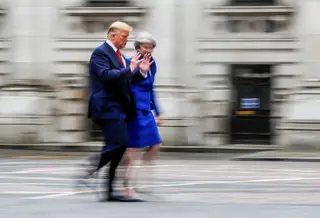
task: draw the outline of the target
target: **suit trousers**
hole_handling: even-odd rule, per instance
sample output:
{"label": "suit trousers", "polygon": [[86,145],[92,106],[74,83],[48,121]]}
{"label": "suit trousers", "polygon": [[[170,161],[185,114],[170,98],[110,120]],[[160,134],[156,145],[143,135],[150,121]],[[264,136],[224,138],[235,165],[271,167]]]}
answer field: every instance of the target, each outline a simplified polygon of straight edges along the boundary
{"label": "suit trousers", "polygon": [[128,140],[128,135],[127,124],[125,120],[121,119],[117,119],[111,120],[101,120],[95,121],[98,123],[102,130],[105,145],[103,147],[101,151],[99,160],[97,163],[97,171],[103,167],[110,162],[110,166],[109,171],[107,174],[108,181],[107,184],[107,189],[110,195],[113,191],[113,184],[116,173],[117,168],[127,148]]}

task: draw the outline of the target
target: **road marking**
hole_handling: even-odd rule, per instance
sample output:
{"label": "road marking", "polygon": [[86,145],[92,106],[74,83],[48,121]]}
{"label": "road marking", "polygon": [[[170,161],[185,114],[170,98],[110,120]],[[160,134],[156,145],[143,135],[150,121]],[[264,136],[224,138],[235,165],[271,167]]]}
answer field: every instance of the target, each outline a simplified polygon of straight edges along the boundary
{"label": "road marking", "polygon": [[[200,170],[203,171],[219,171],[223,170],[227,172],[237,170],[245,170],[249,172],[273,171],[284,172],[308,172],[312,173],[315,172],[319,172],[319,170],[309,169],[293,169],[279,168],[281,169],[274,167],[267,168],[261,167],[263,168],[256,168],[258,167],[253,168],[246,166],[231,165],[225,166],[211,166],[207,164],[198,164],[190,166],[191,165],[185,164],[180,163],[178,164],[159,164],[152,166],[144,166],[138,165],[138,167],[150,168],[171,167],[180,167],[183,169],[172,169],[175,170],[193,170],[201,168]],[[22,165],[26,166],[33,165],[39,165],[40,164],[45,166],[48,165],[53,166],[76,165],[82,164],[86,162],[85,158],[82,160],[77,161],[73,160],[68,160],[52,161],[48,160],[30,161],[29,160],[23,161],[0,161],[0,166],[11,166]]]}
{"label": "road marking", "polygon": [[318,172],[317,170],[301,169],[269,169],[270,171],[283,172],[291,172],[306,173],[314,173]]}
{"label": "road marking", "polygon": [[23,194],[58,194],[62,192],[50,192],[46,191],[42,192],[38,191],[0,191],[0,194],[16,195]]}
{"label": "road marking", "polygon": [[35,197],[27,197],[23,199],[27,199],[30,200],[45,199],[55,198],[57,197],[70,196],[78,194],[90,193],[99,192],[97,191],[101,191],[103,190],[92,191],[94,190],[89,190],[87,191],[71,192],[60,193],[58,194],[53,194],[41,196]]}
{"label": "road marking", "polygon": [[[145,186],[141,186],[135,187],[139,189],[148,188],[171,187],[191,186],[196,185],[220,184],[231,184],[252,183],[260,183],[267,182],[288,181],[292,181],[311,180],[320,179],[320,177],[316,177],[312,178],[308,178],[284,178],[264,179],[248,180],[228,181],[210,181],[190,182],[171,184],[149,185]],[[100,189],[98,190],[93,190],[74,192],[67,192],[63,193],[46,195],[34,197],[28,197],[24,199],[27,199],[33,200],[40,199],[47,199],[59,197],[77,195],[75,194],[92,193],[104,191]]]}
{"label": "road marking", "polygon": [[[139,166],[136,168],[153,168],[161,170],[163,168],[168,168],[167,171],[176,172],[174,171],[183,172],[181,171],[204,173],[218,173],[222,172],[225,173],[229,173],[233,172],[237,174],[244,174],[257,173],[263,171],[265,174],[272,175],[277,173],[290,175],[295,176],[293,175],[299,176],[299,174],[309,173],[316,173],[320,171],[308,169],[277,169],[271,168],[263,169],[265,168],[259,169],[254,169],[236,166],[237,165],[231,166],[235,168],[233,168],[229,165],[227,169],[224,169],[219,166],[212,167],[207,165],[196,165],[191,167],[187,165],[167,164],[159,164],[154,166]],[[85,162],[66,161],[62,160],[58,162],[46,161],[29,162],[31,161],[7,162],[0,162],[0,168],[10,168],[15,167],[13,168],[19,167],[23,164],[23,168],[27,167],[27,169],[19,171],[4,172],[0,172],[0,174],[18,174],[38,172],[46,172],[49,166],[52,170],[52,166],[62,171],[68,168],[68,170],[71,168],[81,170],[82,168],[80,164]],[[39,165],[40,164],[44,167],[40,167],[36,170],[32,171],[28,171],[28,166],[29,168],[34,168]],[[66,167],[66,165],[74,166],[72,167]],[[158,173],[160,171],[154,171]]]}
{"label": "road marking", "polygon": [[63,172],[68,171],[76,172],[76,170],[84,169],[86,168],[70,167],[49,167],[47,168],[28,168],[24,170],[13,171],[9,172],[0,172],[0,174],[24,174],[31,173],[42,172],[46,172],[50,174],[52,172],[59,171]]}
{"label": "road marking", "polygon": [[31,161],[25,160],[27,161],[18,161],[10,162],[12,161],[1,162],[0,160],[0,166],[4,166],[9,165],[9,166],[24,165],[55,165],[59,166],[60,165],[71,164],[75,165],[82,164],[85,162],[83,161],[71,161],[73,160],[67,161],[63,160],[59,161],[51,162],[53,161]]}
{"label": "road marking", "polygon": [[[198,178],[198,177],[203,179],[207,178],[211,178],[213,175],[217,178],[221,177],[228,178],[236,178],[240,179],[242,177],[259,177],[262,179],[273,177],[275,177],[278,175],[284,176],[299,177],[307,174],[302,172],[298,173],[293,173],[277,172],[279,173],[271,172],[266,172],[262,175],[256,174],[252,172],[238,171],[234,171],[233,175],[229,175],[229,172],[219,171],[211,171],[213,172],[205,171],[199,171],[187,170],[188,174],[185,173],[185,170],[180,170],[180,172],[177,172],[171,168],[163,170],[153,170],[153,174],[159,177],[166,176],[165,178],[173,178],[180,177],[187,178],[189,177]],[[83,169],[79,167],[59,167],[37,168],[32,168],[27,168],[22,170],[14,171],[0,172],[0,178],[6,179],[19,179],[17,180],[26,179],[33,180],[37,179],[42,180],[50,180],[54,181],[63,180],[70,180],[74,178],[66,178],[62,179],[61,177],[64,177],[77,174],[77,171]],[[12,176],[14,175],[29,174],[33,174],[36,173],[36,175],[24,176]],[[40,174],[47,174],[48,176],[41,177]],[[59,178],[52,175],[59,175]],[[144,168],[140,167],[138,171]],[[307,175],[312,176],[310,173]],[[50,175],[54,177],[50,177]]]}
{"label": "road marking", "polygon": [[30,186],[62,186],[71,187],[72,185],[73,184],[65,183],[28,183],[24,182],[18,183],[0,182],[0,186],[17,186],[21,187],[21,185]]}
{"label": "road marking", "polygon": [[[62,161],[64,160],[57,162],[48,161],[34,162],[29,161],[3,162],[0,161],[0,166],[12,166],[16,167],[16,165],[21,165],[25,166],[34,165],[40,166],[39,165],[47,166],[46,165],[58,167],[59,166],[72,165],[77,166],[80,164],[84,164],[86,160],[77,162],[78,161]],[[169,164],[158,164],[156,165],[151,166],[147,165],[143,166],[142,165],[138,165],[138,167],[147,168],[151,168],[170,167],[186,167],[190,168],[190,166],[183,165]],[[200,165],[199,167],[204,167],[207,165]],[[197,167],[193,169],[199,169],[198,166]]]}
{"label": "road marking", "polygon": [[[185,165],[171,165],[173,164],[167,165],[160,164],[153,166],[134,166],[137,168],[156,168],[156,172],[163,172],[158,170],[162,168],[169,168],[165,171],[177,172],[175,171],[182,172],[186,172],[209,173],[218,173],[218,172],[243,174],[258,173],[263,171],[264,174],[273,174],[280,173],[291,174],[314,173],[320,172],[315,170],[305,170],[277,169],[272,168],[268,169],[258,169],[254,170],[243,168],[226,169],[216,168],[208,166],[203,166],[201,165],[197,166],[193,166],[196,168],[192,168]],[[32,172],[43,172],[52,170],[56,171],[57,170],[80,170],[85,168],[78,164],[83,163],[83,162],[78,163],[72,162],[65,163],[49,162],[40,162],[42,163],[36,162],[11,162],[6,163],[0,163],[0,168],[22,168],[23,170],[18,171],[4,172],[0,172],[0,174],[14,174],[19,172],[24,173]],[[37,167],[40,163],[43,167]]]}
{"label": "road marking", "polygon": [[67,181],[74,180],[74,178],[66,178],[50,177],[39,177],[17,176],[0,176],[1,179],[7,179],[24,180],[39,180],[60,181]]}
{"label": "road marking", "polygon": [[13,156],[7,157],[5,158],[14,159],[66,159],[75,158],[79,158],[79,156],[69,155],[31,155],[27,156]]}

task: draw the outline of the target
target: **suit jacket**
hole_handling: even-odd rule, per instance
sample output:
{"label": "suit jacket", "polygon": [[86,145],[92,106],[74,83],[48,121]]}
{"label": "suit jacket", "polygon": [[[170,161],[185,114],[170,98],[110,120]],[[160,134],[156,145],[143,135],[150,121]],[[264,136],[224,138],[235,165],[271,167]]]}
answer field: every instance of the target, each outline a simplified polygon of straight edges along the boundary
{"label": "suit jacket", "polygon": [[136,106],[138,110],[147,111],[154,110],[156,115],[160,115],[160,111],[157,103],[156,100],[154,89],[154,83],[157,70],[156,61],[152,58],[153,62],[148,73],[148,77],[144,80],[135,79],[135,78],[132,80],[131,89],[134,94],[136,101]]}
{"label": "suit jacket", "polygon": [[92,119],[133,119],[136,115],[136,106],[134,96],[130,89],[130,84],[132,79],[138,80],[143,80],[144,78],[137,70],[132,73],[129,66],[129,62],[126,63],[128,67],[124,67],[113,48],[107,43],[105,42],[94,50],[91,56],[89,65],[90,87],[90,92],[88,106],[88,117]]}

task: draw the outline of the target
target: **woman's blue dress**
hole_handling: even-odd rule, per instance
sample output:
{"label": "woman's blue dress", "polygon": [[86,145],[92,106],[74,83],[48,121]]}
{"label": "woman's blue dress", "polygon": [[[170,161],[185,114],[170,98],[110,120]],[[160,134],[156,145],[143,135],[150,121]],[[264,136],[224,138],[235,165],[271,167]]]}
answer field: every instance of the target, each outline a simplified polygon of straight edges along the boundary
{"label": "woman's blue dress", "polygon": [[162,143],[162,141],[152,110],[154,110],[155,114],[160,115],[159,110],[155,100],[154,88],[154,84],[156,71],[156,64],[154,61],[151,66],[146,79],[142,81],[138,82],[132,81],[131,88],[136,100],[137,110],[137,118],[129,121],[128,125],[129,139],[128,148],[143,148],[153,146]]}

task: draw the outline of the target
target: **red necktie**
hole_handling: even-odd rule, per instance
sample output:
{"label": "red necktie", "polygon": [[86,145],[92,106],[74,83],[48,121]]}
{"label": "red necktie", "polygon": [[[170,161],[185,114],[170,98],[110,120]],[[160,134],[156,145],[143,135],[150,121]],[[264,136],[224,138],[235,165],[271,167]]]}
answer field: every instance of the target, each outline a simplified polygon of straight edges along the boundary
{"label": "red necktie", "polygon": [[123,66],[125,67],[125,65],[123,61],[122,56],[119,49],[118,51],[117,49],[117,55]]}

